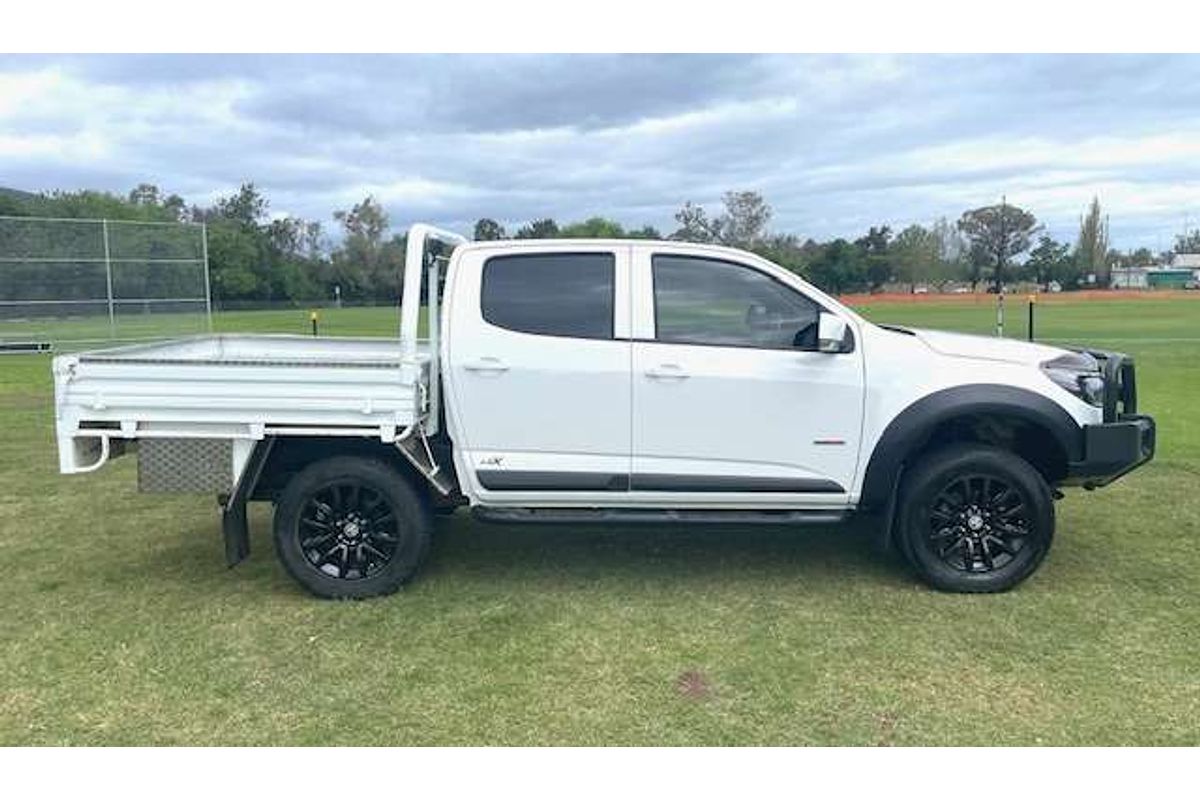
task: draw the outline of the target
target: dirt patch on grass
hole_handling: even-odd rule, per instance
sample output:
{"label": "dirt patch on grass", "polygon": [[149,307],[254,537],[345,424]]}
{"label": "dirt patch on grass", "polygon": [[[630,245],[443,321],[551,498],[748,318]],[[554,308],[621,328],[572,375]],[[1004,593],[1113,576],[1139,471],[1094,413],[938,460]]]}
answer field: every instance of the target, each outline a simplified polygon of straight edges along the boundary
{"label": "dirt patch on grass", "polygon": [[688,670],[681,673],[676,680],[676,688],[680,695],[687,699],[695,701],[705,700],[712,695],[713,690],[710,680],[702,672],[695,670]]}

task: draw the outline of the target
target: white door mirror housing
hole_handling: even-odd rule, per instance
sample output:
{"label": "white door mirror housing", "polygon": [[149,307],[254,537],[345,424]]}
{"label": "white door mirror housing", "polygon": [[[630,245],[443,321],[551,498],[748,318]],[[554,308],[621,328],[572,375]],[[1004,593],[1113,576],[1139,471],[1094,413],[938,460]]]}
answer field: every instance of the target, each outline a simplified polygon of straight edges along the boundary
{"label": "white door mirror housing", "polygon": [[820,312],[818,326],[818,351],[824,353],[838,353],[849,352],[849,331],[845,320],[838,316],[827,312]]}

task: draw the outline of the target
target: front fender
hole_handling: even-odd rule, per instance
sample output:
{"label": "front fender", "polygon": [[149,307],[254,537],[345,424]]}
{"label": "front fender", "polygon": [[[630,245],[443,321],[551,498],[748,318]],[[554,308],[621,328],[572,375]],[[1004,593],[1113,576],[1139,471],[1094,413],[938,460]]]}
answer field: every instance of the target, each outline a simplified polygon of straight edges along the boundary
{"label": "front fender", "polygon": [[870,512],[886,512],[890,506],[903,468],[912,455],[920,450],[939,426],[958,417],[994,415],[1018,418],[1045,430],[1062,450],[1068,462],[1080,460],[1083,453],[1083,430],[1067,411],[1052,400],[1029,390],[998,384],[970,384],[936,391],[915,401],[894,418],[877,441],[866,467],[859,504],[860,509]]}

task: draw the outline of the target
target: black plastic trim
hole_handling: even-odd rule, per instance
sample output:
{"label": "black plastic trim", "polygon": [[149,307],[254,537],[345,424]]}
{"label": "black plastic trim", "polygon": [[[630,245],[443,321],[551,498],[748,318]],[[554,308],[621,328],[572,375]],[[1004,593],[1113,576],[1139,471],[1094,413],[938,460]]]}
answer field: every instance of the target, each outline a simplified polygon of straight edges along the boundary
{"label": "black plastic trim", "polygon": [[1049,399],[1032,391],[999,384],[971,384],[938,391],[916,401],[893,419],[875,446],[866,469],[859,507],[867,511],[882,511],[886,509],[896,473],[911,455],[928,441],[929,437],[938,426],[957,417],[976,415],[1002,415],[1016,417],[1046,429],[1062,450],[1069,462],[1081,460],[1083,456],[1083,430],[1065,410]]}
{"label": "black plastic trim", "polygon": [[844,493],[845,489],[839,484],[828,479],[802,478],[754,477],[729,475],[641,474],[632,475],[600,472],[569,472],[522,470],[500,470],[482,469],[475,472],[484,489],[499,491],[631,491],[790,493]]}
{"label": "black plastic trim", "polygon": [[1156,449],[1156,426],[1153,418],[1145,415],[1129,414],[1122,417],[1118,422],[1084,426],[1084,456],[1082,460],[1069,463],[1067,484],[1094,488],[1108,484],[1152,459]]}
{"label": "black plastic trim", "polygon": [[500,491],[629,491],[629,474],[594,472],[571,472],[515,470],[490,470],[482,469],[475,472],[480,483],[485,489]]}

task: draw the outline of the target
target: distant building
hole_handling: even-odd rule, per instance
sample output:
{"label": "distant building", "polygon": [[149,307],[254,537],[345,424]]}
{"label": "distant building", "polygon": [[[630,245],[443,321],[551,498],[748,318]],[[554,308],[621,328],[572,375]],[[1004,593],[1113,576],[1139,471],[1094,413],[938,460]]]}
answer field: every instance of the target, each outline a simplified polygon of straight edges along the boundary
{"label": "distant building", "polygon": [[1177,254],[1172,257],[1170,266],[1151,266],[1113,267],[1111,271],[1112,287],[1120,289],[1192,289],[1200,285],[1200,254]]}
{"label": "distant building", "polygon": [[1120,289],[1144,289],[1149,287],[1147,275],[1151,268],[1146,267],[1120,267],[1114,266],[1111,270],[1112,287]]}
{"label": "distant building", "polygon": [[1196,275],[1194,270],[1187,268],[1160,268],[1148,272],[1147,279],[1149,288],[1177,289],[1192,288],[1196,285]]}
{"label": "distant building", "polygon": [[1183,253],[1174,255],[1171,262],[1171,268],[1175,271],[1191,273],[1189,277],[1184,280],[1183,288],[1189,288],[1193,289],[1200,288],[1200,253]]}

